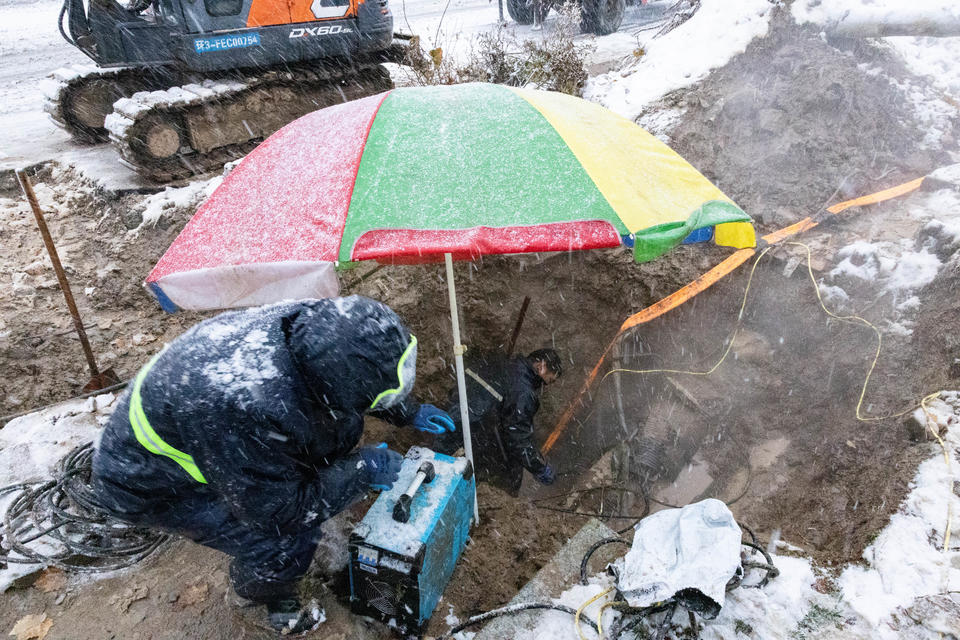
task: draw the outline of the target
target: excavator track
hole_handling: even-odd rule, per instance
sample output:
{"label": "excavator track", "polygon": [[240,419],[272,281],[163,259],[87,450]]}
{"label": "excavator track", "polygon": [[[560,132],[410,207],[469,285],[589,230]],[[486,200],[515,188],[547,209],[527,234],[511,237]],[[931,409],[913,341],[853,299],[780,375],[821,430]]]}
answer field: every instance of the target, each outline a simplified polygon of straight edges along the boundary
{"label": "excavator track", "polygon": [[117,101],[104,122],[111,141],[120,153],[122,162],[148,178],[160,182],[176,180],[218,169],[225,163],[243,156],[270,134],[295,119],[320,108],[386,91],[393,87],[389,72],[377,61],[325,66],[318,62],[250,75],[209,79],[164,90],[137,93]]}
{"label": "excavator track", "polygon": [[55,123],[68,131],[74,139],[86,143],[107,142],[109,134],[103,124],[106,116],[113,111],[113,103],[122,98],[144,91],[153,91],[185,82],[181,75],[172,69],[156,68],[149,70],[127,67],[102,69],[94,66],[75,65],[56,70],[43,87],[45,100],[44,109]]}

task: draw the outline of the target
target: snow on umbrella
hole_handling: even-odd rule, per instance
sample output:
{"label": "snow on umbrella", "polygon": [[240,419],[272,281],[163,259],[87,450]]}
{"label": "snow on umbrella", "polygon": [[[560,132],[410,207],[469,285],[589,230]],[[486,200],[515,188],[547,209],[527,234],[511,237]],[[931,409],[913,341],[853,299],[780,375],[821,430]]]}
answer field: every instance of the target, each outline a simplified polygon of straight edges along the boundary
{"label": "snow on umbrella", "polygon": [[421,262],[445,258],[453,329],[455,358],[466,456],[473,461],[452,261],[488,254],[609,248],[632,242],[637,261],[651,260],[684,241],[707,241],[738,248],[755,245],[751,218],[676,153],[632,122],[589,102],[562,94],[487,84],[463,85],[399,89],[314,112],[282,128],[249,154],[202,206],[147,277],[147,283],[165,308],[209,309],[256,305],[287,299],[334,296],[340,291],[335,266],[352,261]]}
{"label": "snow on umbrella", "polygon": [[397,262],[432,261],[448,253],[461,260],[485,254],[605,248],[633,240],[637,261],[652,260],[688,237],[740,248],[755,244],[749,217],[674,151],[630,121],[592,103],[562,94],[485,84],[403,88],[314,112],[279,130],[246,157],[200,209],[150,273],[146,282],[166,308],[210,309],[254,305],[284,299],[337,295],[336,264],[369,259]]}

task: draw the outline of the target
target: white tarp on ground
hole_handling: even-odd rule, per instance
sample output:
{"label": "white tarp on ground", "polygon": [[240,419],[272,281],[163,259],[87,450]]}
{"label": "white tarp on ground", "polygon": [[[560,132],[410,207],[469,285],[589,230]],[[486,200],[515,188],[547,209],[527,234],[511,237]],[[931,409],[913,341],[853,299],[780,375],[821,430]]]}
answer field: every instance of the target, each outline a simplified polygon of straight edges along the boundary
{"label": "white tarp on ground", "polygon": [[[863,552],[864,563],[845,567],[816,568],[798,547],[782,542],[778,544],[788,555],[772,555],[780,574],[762,589],[739,588],[730,592],[716,620],[699,622],[698,636],[704,640],[739,640],[746,637],[780,640],[827,638],[834,640],[938,640],[960,636],[960,494],[960,430],[960,392],[951,391],[928,403],[929,418],[945,444],[929,443],[929,458],[920,465],[911,486],[911,491],[873,544]],[[580,637],[569,614],[549,610],[538,616],[535,631],[517,630],[517,640],[594,640],[598,635],[582,624]],[[592,576],[589,586],[575,585],[554,601],[575,609],[612,586],[609,575]],[[601,607],[613,598],[612,591],[585,609],[582,617],[595,621]],[[677,613],[671,626],[681,636],[689,623],[685,613]],[[604,628],[609,629],[616,614],[610,608],[604,609]],[[954,534],[945,549],[944,545],[948,521]]]}
{"label": "white tarp on ground", "polygon": [[645,518],[637,525],[631,549],[618,567],[618,587],[632,607],[644,607],[667,600],[682,591],[693,589],[709,598],[711,602],[704,602],[706,618],[714,618],[723,605],[726,585],[740,568],[740,551],[741,531],[728,507],[720,500],[708,499],[677,509],[662,510]]}

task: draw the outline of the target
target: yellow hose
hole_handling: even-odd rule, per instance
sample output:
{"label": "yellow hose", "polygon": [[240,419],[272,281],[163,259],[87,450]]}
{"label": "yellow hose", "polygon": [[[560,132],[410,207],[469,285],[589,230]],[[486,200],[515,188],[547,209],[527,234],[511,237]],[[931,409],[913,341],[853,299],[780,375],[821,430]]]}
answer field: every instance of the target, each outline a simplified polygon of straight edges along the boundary
{"label": "yellow hose", "polygon": [[[615,589],[612,587],[593,597],[581,605],[577,610],[574,619],[574,627],[580,640],[587,640],[583,634],[580,625],[580,618],[584,610],[590,605],[608,594]],[[599,627],[598,628],[598,633],[601,633]]]}

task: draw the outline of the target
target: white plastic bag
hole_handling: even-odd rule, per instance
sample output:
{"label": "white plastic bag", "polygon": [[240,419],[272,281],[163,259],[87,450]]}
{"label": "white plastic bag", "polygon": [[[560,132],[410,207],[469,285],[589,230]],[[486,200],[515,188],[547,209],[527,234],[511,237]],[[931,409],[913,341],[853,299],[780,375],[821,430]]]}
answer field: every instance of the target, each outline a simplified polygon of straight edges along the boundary
{"label": "white plastic bag", "polygon": [[741,531],[728,507],[720,500],[709,499],[678,509],[669,509],[650,515],[638,524],[631,549],[614,567],[618,576],[618,587],[632,607],[646,607],[676,596],[684,606],[709,619],[716,617],[724,603],[725,588],[730,579],[742,570],[740,562]]}

